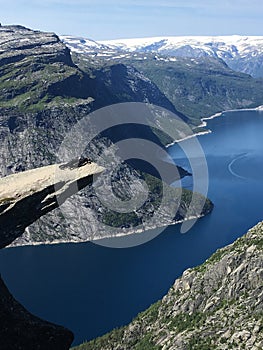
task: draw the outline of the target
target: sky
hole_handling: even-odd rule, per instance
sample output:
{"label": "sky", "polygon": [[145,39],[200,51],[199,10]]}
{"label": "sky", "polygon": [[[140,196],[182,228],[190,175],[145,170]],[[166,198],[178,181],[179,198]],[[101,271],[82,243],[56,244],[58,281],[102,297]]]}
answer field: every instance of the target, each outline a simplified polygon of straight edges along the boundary
{"label": "sky", "polygon": [[69,34],[99,40],[160,36],[193,35],[263,35],[263,0],[117,0],[29,0],[0,0],[0,23],[5,24],[21,24],[33,29],[55,32],[60,35]]}

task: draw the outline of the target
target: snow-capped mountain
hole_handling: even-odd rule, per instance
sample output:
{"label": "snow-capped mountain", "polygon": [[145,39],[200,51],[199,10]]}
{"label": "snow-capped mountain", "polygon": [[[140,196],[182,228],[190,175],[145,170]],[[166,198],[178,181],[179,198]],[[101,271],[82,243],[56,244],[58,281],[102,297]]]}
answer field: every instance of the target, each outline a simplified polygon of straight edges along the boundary
{"label": "snow-capped mountain", "polygon": [[263,53],[263,36],[242,36],[235,35],[231,36],[186,36],[164,37],[141,38],[135,39],[120,39],[116,40],[100,41],[100,43],[112,48],[117,48],[128,51],[145,51],[156,52],[174,55],[174,52],[179,49],[188,46],[193,49],[201,50],[210,55],[217,53],[222,55],[225,51],[232,51],[232,55],[238,54],[242,55],[247,53],[247,51],[255,50]]}
{"label": "snow-capped mountain", "polygon": [[76,37],[68,35],[64,35],[59,38],[69,46],[71,50],[79,53],[88,52],[94,51],[103,50],[108,47],[105,46],[105,45],[95,41],[94,40],[81,37]]}
{"label": "snow-capped mountain", "polygon": [[154,53],[165,56],[172,57],[189,57],[193,58],[202,57],[213,57],[224,60],[232,69],[250,74],[256,77],[263,77],[263,36],[241,36],[236,35],[232,36],[218,36],[210,37],[206,36],[164,37],[143,38],[133,39],[122,39],[96,42],[89,39],[77,38],[66,36],[60,38],[73,50],[80,53],[95,53],[104,56],[109,56],[124,55],[138,53]]}

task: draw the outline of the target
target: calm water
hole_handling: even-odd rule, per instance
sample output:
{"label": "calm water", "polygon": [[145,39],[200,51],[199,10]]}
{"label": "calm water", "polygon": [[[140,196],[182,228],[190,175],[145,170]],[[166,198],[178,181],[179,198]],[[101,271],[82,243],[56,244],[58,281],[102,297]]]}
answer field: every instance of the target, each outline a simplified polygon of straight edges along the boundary
{"label": "calm water", "polygon": [[[1,273],[11,292],[28,310],[41,317],[69,328],[75,333],[75,344],[102,334],[116,327],[127,323],[139,312],[164,295],[177,277],[187,268],[201,263],[218,248],[232,242],[263,218],[262,200],[263,196],[263,139],[263,113],[255,112],[234,112],[210,121],[208,125],[214,132],[198,138],[207,156],[209,172],[209,198],[216,204],[213,213],[202,219],[186,234],[180,234],[180,226],[171,226],[155,239],[143,245],[132,248],[120,249],[107,248],[90,243],[80,244],[65,244],[50,246],[26,247],[4,250],[0,252]],[[175,145],[168,150],[180,165],[189,166],[179,147]],[[191,177],[184,180],[185,187],[191,187]]]}

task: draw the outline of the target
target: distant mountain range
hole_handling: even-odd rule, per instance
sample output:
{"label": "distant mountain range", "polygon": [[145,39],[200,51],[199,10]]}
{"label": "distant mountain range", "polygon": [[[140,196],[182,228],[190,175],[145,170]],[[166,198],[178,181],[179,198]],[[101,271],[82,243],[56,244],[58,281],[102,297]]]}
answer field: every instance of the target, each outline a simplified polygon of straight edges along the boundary
{"label": "distant mountain range", "polygon": [[179,37],[161,38],[131,39],[115,41],[97,42],[87,39],[70,36],[62,36],[62,41],[70,48],[74,63],[86,72],[109,69],[117,64],[125,65],[129,69],[134,69],[153,82],[178,111],[190,118],[193,125],[200,125],[200,119],[225,110],[256,107],[263,104],[263,81],[260,76],[263,76],[263,37],[240,37],[236,36],[222,37]]}
{"label": "distant mountain range", "polygon": [[249,74],[255,77],[263,77],[263,36],[242,36],[234,35],[232,36],[187,36],[165,37],[142,38],[132,39],[122,39],[96,42],[90,39],[81,38],[70,36],[61,36],[61,39],[74,51],[78,53],[95,53],[106,58],[123,55],[127,57],[127,54],[133,55],[137,53],[154,53],[158,55],[166,56],[172,60],[171,57],[188,57],[192,58],[211,57],[224,61],[228,66],[234,70]]}

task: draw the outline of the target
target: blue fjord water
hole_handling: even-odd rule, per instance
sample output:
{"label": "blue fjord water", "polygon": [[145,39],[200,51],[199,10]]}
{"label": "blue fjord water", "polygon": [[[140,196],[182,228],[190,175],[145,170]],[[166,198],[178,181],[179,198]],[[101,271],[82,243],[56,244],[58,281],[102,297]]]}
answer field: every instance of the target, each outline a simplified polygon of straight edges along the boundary
{"label": "blue fjord water", "polygon": [[[115,327],[128,323],[138,313],[163,296],[175,280],[187,268],[200,264],[218,248],[227,245],[245,233],[247,229],[263,219],[263,208],[262,204],[263,192],[263,113],[253,111],[227,112],[221,117],[208,121],[208,127],[214,132],[198,137],[206,155],[209,173],[209,191],[208,196],[214,203],[215,207],[211,214],[199,220],[187,234],[180,234],[180,225],[170,226],[159,236],[145,244],[131,248],[119,249],[108,248],[91,243],[65,244],[46,246],[23,247],[1,250],[0,255],[1,274],[13,295],[31,312],[43,318],[70,328],[75,334],[75,344],[99,336]],[[177,144],[169,148],[170,155],[181,165],[188,167],[188,163]],[[192,177],[183,179],[185,187],[191,187]]]}

